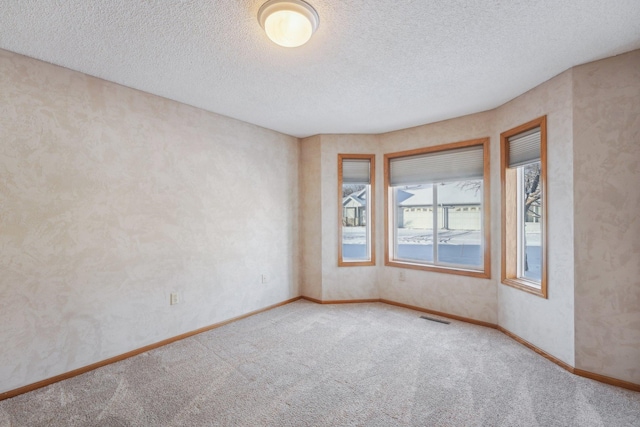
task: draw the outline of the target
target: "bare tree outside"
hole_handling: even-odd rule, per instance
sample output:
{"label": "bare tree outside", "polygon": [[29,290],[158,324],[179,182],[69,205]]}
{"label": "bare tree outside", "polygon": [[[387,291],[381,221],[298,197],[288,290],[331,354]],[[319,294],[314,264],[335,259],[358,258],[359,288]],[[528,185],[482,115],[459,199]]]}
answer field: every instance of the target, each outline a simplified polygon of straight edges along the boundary
{"label": "bare tree outside", "polygon": [[541,170],[539,161],[538,163],[531,164],[524,167],[524,181],[525,201],[525,214],[528,214],[536,218],[540,218],[539,214],[535,212],[534,208],[540,206],[541,193],[540,178],[540,174]]}
{"label": "bare tree outside", "polygon": [[[542,191],[540,181],[541,164],[538,162],[524,166],[523,182],[524,198],[524,207],[523,220],[525,223],[528,216],[540,220],[540,214],[536,212],[536,208],[541,206],[541,197]],[[525,272],[529,270],[529,266],[527,253],[525,249],[523,261],[523,268]],[[524,243],[524,248],[527,248],[527,242],[526,231],[523,235]]]}
{"label": "bare tree outside", "polygon": [[366,185],[360,184],[343,184],[342,189],[342,198],[346,197],[351,194],[354,193],[358,192],[366,188]]}
{"label": "bare tree outside", "polygon": [[476,195],[482,188],[482,181],[480,180],[475,180],[471,181],[464,181],[459,184],[458,185],[459,188],[463,190],[474,191],[474,195]]}
{"label": "bare tree outside", "polygon": [[[541,206],[541,201],[542,189],[540,183],[541,166],[540,161],[523,167],[524,171],[524,180],[523,184],[524,198],[523,223],[526,222],[527,217],[541,220],[541,215],[538,213]],[[460,189],[472,191],[476,194],[482,189],[482,181],[464,181],[458,185]],[[523,267],[524,271],[529,271],[529,265],[526,250],[524,250]],[[526,233],[523,233],[524,245],[526,249],[527,243]]]}

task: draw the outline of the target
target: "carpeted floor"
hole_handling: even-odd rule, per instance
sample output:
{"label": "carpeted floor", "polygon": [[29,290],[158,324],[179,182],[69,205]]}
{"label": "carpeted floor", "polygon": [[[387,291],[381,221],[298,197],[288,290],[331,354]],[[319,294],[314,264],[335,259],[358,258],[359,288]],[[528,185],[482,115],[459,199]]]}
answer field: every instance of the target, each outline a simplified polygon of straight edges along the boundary
{"label": "carpeted floor", "polygon": [[20,396],[0,402],[0,426],[609,426],[640,426],[640,394],[574,376],[495,330],[453,321],[448,325],[421,319],[422,313],[378,303],[366,304],[323,305],[298,301]]}

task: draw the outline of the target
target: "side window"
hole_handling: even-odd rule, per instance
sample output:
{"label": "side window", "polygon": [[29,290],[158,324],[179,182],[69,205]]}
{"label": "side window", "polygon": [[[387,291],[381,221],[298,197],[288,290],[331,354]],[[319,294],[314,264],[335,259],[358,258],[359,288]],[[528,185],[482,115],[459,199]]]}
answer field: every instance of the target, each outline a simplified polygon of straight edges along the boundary
{"label": "side window", "polygon": [[338,154],[338,161],[339,231],[338,266],[364,266],[375,265],[374,232],[373,233],[374,215],[373,211],[374,205],[375,155],[361,154]]}
{"label": "side window", "polygon": [[546,226],[547,222],[546,183],[546,116],[501,133],[501,140],[502,234],[502,283],[542,297],[547,298],[546,261]]}
{"label": "side window", "polygon": [[488,188],[489,174],[488,162],[489,139],[485,138],[404,152],[385,154],[385,163],[387,232],[385,264],[390,266],[419,269],[479,277],[490,277],[489,224]]}

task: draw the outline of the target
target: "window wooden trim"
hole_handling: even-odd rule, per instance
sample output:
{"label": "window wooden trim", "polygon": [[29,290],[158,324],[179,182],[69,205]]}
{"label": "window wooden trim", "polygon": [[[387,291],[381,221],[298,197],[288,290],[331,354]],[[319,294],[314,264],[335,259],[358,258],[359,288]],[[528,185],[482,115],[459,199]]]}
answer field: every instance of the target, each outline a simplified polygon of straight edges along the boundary
{"label": "window wooden trim", "polygon": [[[375,154],[338,154],[338,249],[338,267],[373,266],[376,264],[375,237]],[[343,260],[342,247],[342,217],[343,213],[342,206],[343,164],[343,160],[351,160],[353,159],[366,159],[370,161],[370,189],[368,202],[370,213],[369,234],[370,260],[366,261],[347,261]]]}
{"label": "window wooden trim", "polygon": [[[491,278],[491,249],[490,226],[491,219],[490,210],[490,179],[489,160],[490,156],[489,147],[490,138],[482,138],[416,149],[393,153],[384,154],[385,218],[384,224],[385,240],[385,266],[413,269],[482,278]],[[482,146],[483,150],[483,217],[484,261],[483,270],[474,270],[455,267],[435,265],[428,265],[391,259],[391,247],[393,243],[390,237],[390,221],[393,216],[393,209],[390,182],[390,163],[392,159],[468,147]]]}
{"label": "window wooden trim", "polygon": [[[505,285],[548,299],[547,282],[547,235],[548,211],[547,196],[548,189],[547,182],[547,136],[546,115],[538,118],[502,133],[500,142],[501,156],[500,170],[501,176],[501,282]],[[517,204],[516,197],[517,173],[515,168],[509,168],[509,138],[513,136],[530,130],[540,126],[540,162],[541,166],[540,181],[542,192],[542,199],[541,256],[541,278],[539,289],[537,282],[517,277]]]}

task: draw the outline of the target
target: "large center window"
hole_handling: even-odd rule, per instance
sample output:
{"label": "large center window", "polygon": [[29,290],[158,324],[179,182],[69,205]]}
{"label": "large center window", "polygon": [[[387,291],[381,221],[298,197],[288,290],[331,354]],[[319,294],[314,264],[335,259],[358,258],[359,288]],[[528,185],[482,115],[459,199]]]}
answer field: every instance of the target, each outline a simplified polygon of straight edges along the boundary
{"label": "large center window", "polygon": [[487,200],[486,188],[488,180],[488,138],[385,155],[387,186],[387,265],[409,268],[414,268],[484,277],[490,276]]}

